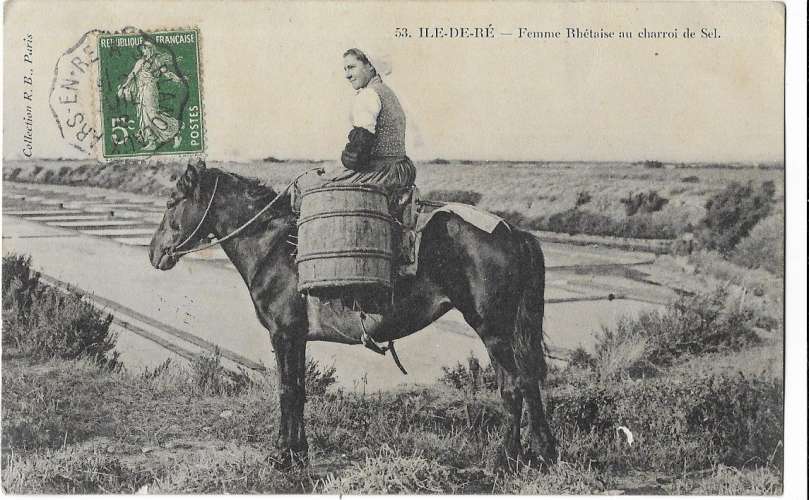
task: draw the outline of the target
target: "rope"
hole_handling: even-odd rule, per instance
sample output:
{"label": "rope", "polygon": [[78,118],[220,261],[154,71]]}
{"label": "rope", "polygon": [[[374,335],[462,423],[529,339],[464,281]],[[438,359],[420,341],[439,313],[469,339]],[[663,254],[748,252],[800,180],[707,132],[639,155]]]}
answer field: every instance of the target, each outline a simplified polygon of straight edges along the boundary
{"label": "rope", "polygon": [[[172,251],[168,255],[173,258],[207,249],[219,245],[228,240],[234,237],[254,222],[267,211],[288,192],[291,187],[304,175],[313,171],[322,171],[322,168],[316,168],[305,171],[296,177],[263,208],[250,219],[227,235],[207,244],[192,249],[179,252]],[[185,241],[175,247],[175,250],[189,241],[199,229],[202,225],[212,205],[218,183],[219,177],[217,177],[212,195],[205,213],[194,231]]]}
{"label": "rope", "polygon": [[213,191],[208,203],[205,211],[202,217],[194,230],[186,239],[179,244],[174,247],[174,250],[183,246],[191,240],[196,234],[202,226],[207,217],[210,210],[218,188],[219,176],[217,176],[215,180]]}

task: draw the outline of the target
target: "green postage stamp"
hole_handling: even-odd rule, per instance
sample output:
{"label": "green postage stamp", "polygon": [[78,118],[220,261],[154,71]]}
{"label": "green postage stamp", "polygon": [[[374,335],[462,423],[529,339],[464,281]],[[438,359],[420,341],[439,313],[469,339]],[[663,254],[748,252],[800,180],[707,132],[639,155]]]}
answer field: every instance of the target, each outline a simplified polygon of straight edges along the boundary
{"label": "green postage stamp", "polygon": [[98,42],[101,112],[103,136],[103,156],[107,158],[199,153],[204,150],[204,129],[199,64],[199,37],[196,29],[159,32],[101,35]]}

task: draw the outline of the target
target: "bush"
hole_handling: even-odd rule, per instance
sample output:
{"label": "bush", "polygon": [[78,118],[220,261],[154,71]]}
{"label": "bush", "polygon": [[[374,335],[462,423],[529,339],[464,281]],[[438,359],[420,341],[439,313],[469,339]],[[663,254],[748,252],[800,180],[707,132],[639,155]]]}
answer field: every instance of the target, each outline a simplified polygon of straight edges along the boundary
{"label": "bush", "polygon": [[651,190],[646,193],[641,192],[636,194],[631,193],[625,198],[620,199],[621,203],[624,204],[625,210],[627,216],[632,216],[638,213],[651,213],[659,211],[667,204],[669,200],[662,197],[654,190]]}
{"label": "bush", "polygon": [[606,215],[570,209],[566,211],[554,214],[546,219],[539,218],[530,220],[528,225],[529,229],[543,230],[571,234],[583,234],[645,239],[675,239],[680,231],[677,227],[655,223],[650,214],[643,214],[617,221]]}
{"label": "bush", "polygon": [[[581,384],[561,393],[551,393],[545,401],[550,425],[557,433],[562,459],[571,463],[591,464],[596,469],[613,471],[625,469],[653,470],[658,473],[680,473],[687,470],[698,470],[721,464],[733,466],[772,465],[782,467],[784,457],[782,452],[784,399],[782,383],[735,376],[722,375],[682,379],[659,378],[620,383]],[[629,447],[625,436],[617,432],[617,426],[626,426],[633,435],[634,443]]]}
{"label": "bush", "polygon": [[701,179],[697,176],[693,175],[690,176],[686,176],[682,178],[681,177],[681,182],[686,183],[699,183]]}
{"label": "bush", "polygon": [[663,168],[664,164],[660,161],[652,160],[647,160],[643,162],[643,166],[646,168],[651,168],[656,169]]}
{"label": "bush", "polygon": [[662,312],[654,311],[643,312],[636,318],[623,317],[614,329],[604,327],[598,335],[595,350],[595,366],[601,380],[607,380],[626,376],[635,377],[655,374],[659,367],[668,366],[686,354],[693,356],[726,349],[733,350],[758,342],[759,338],[752,329],[754,318],[752,310],[727,306],[727,292],[723,287],[709,294],[681,297]]}
{"label": "bush", "polygon": [[744,238],[737,244],[732,253],[731,260],[735,263],[750,268],[761,268],[783,278],[785,261],[784,250],[784,220],[782,215],[771,215],[758,223],[753,227],[748,236]]}
{"label": "bush", "polygon": [[3,257],[3,343],[14,346],[22,355],[31,357],[37,360],[89,358],[100,366],[112,369],[120,368],[119,353],[113,350],[117,337],[110,329],[112,315],[103,313],[82,299],[82,295],[74,291],[63,292],[39,283],[39,274],[32,271],[30,257],[10,255]]}
{"label": "bush", "polygon": [[317,361],[312,359],[307,359],[306,366],[305,384],[307,395],[323,396],[329,388],[337,382],[336,373],[336,369],[333,365],[326,368],[322,369]]}
{"label": "bush", "polygon": [[482,194],[476,191],[464,190],[434,190],[427,193],[424,198],[429,200],[456,203],[461,203],[471,205],[476,205],[482,200]]}
{"label": "bush", "polygon": [[254,384],[244,369],[240,366],[238,373],[227,369],[221,364],[221,353],[218,346],[212,351],[204,352],[195,357],[191,365],[192,382],[194,391],[201,395],[222,396],[229,396],[244,392]]}
{"label": "bush", "polygon": [[571,352],[568,358],[568,366],[576,368],[595,368],[595,358],[583,348],[579,346]]}
{"label": "bush", "polygon": [[750,181],[745,185],[733,181],[728,187],[707,201],[706,206],[707,213],[701,222],[699,235],[703,247],[712,250],[716,250],[728,257],[741,239],[748,235],[750,231],[758,222],[769,214],[774,200],[775,190],[773,181],[766,181],[756,188]]}
{"label": "bush", "polygon": [[473,393],[481,389],[490,390],[497,390],[497,385],[496,376],[493,366],[489,365],[485,368],[481,369],[479,360],[473,355],[468,360],[468,366],[464,366],[460,361],[453,367],[442,366],[443,375],[438,380],[456,389]]}
{"label": "bush", "polygon": [[575,209],[590,202],[592,198],[588,191],[582,191],[577,193],[575,204]]}

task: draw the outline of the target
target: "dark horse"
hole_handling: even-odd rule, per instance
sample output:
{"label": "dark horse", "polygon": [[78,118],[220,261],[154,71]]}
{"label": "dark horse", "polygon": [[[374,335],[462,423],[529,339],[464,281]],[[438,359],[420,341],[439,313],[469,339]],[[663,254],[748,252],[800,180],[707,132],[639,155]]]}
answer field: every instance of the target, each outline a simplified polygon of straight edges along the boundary
{"label": "dark horse", "polygon": [[[510,417],[505,433],[500,463],[519,458],[551,462],[557,458],[555,443],[544,413],[540,387],[546,371],[542,328],[544,305],[544,259],[538,241],[527,232],[502,225],[491,234],[474,227],[452,213],[438,213],[423,230],[417,275],[396,283],[396,301],[371,335],[378,343],[405,337],[425,327],[453,308],[457,308],[485,344],[496,372],[500,394]],[[305,381],[305,353],[308,336],[306,299],[297,291],[297,267],[288,239],[296,233],[296,219],[286,194],[265,213],[233,237],[222,242],[222,246],[249,289],[259,321],[269,332],[276,359],[280,390],[280,423],[277,443],[283,463],[306,459],[308,448],[304,425]],[[167,271],[177,263],[176,247],[182,243],[185,248],[199,244],[211,232],[217,239],[227,236],[246,222],[278,195],[257,181],[212,168],[208,170],[201,161],[195,166],[191,164],[179,179],[161,223],[150,244],[149,255],[153,267]],[[527,404],[531,423],[527,455],[523,449],[520,436],[523,401]]]}

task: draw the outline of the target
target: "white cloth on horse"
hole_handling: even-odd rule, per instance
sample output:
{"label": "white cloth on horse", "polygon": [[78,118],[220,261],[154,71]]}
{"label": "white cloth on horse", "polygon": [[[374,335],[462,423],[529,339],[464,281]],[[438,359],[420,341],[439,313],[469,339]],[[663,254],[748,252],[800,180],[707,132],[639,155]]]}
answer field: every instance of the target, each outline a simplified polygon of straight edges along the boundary
{"label": "white cloth on horse", "polygon": [[449,203],[423,216],[419,217],[417,228],[417,232],[421,232],[435,215],[439,213],[454,213],[470,224],[488,233],[493,233],[501,223],[508,229],[511,229],[504,219],[491,213],[470,205],[455,203]]}

